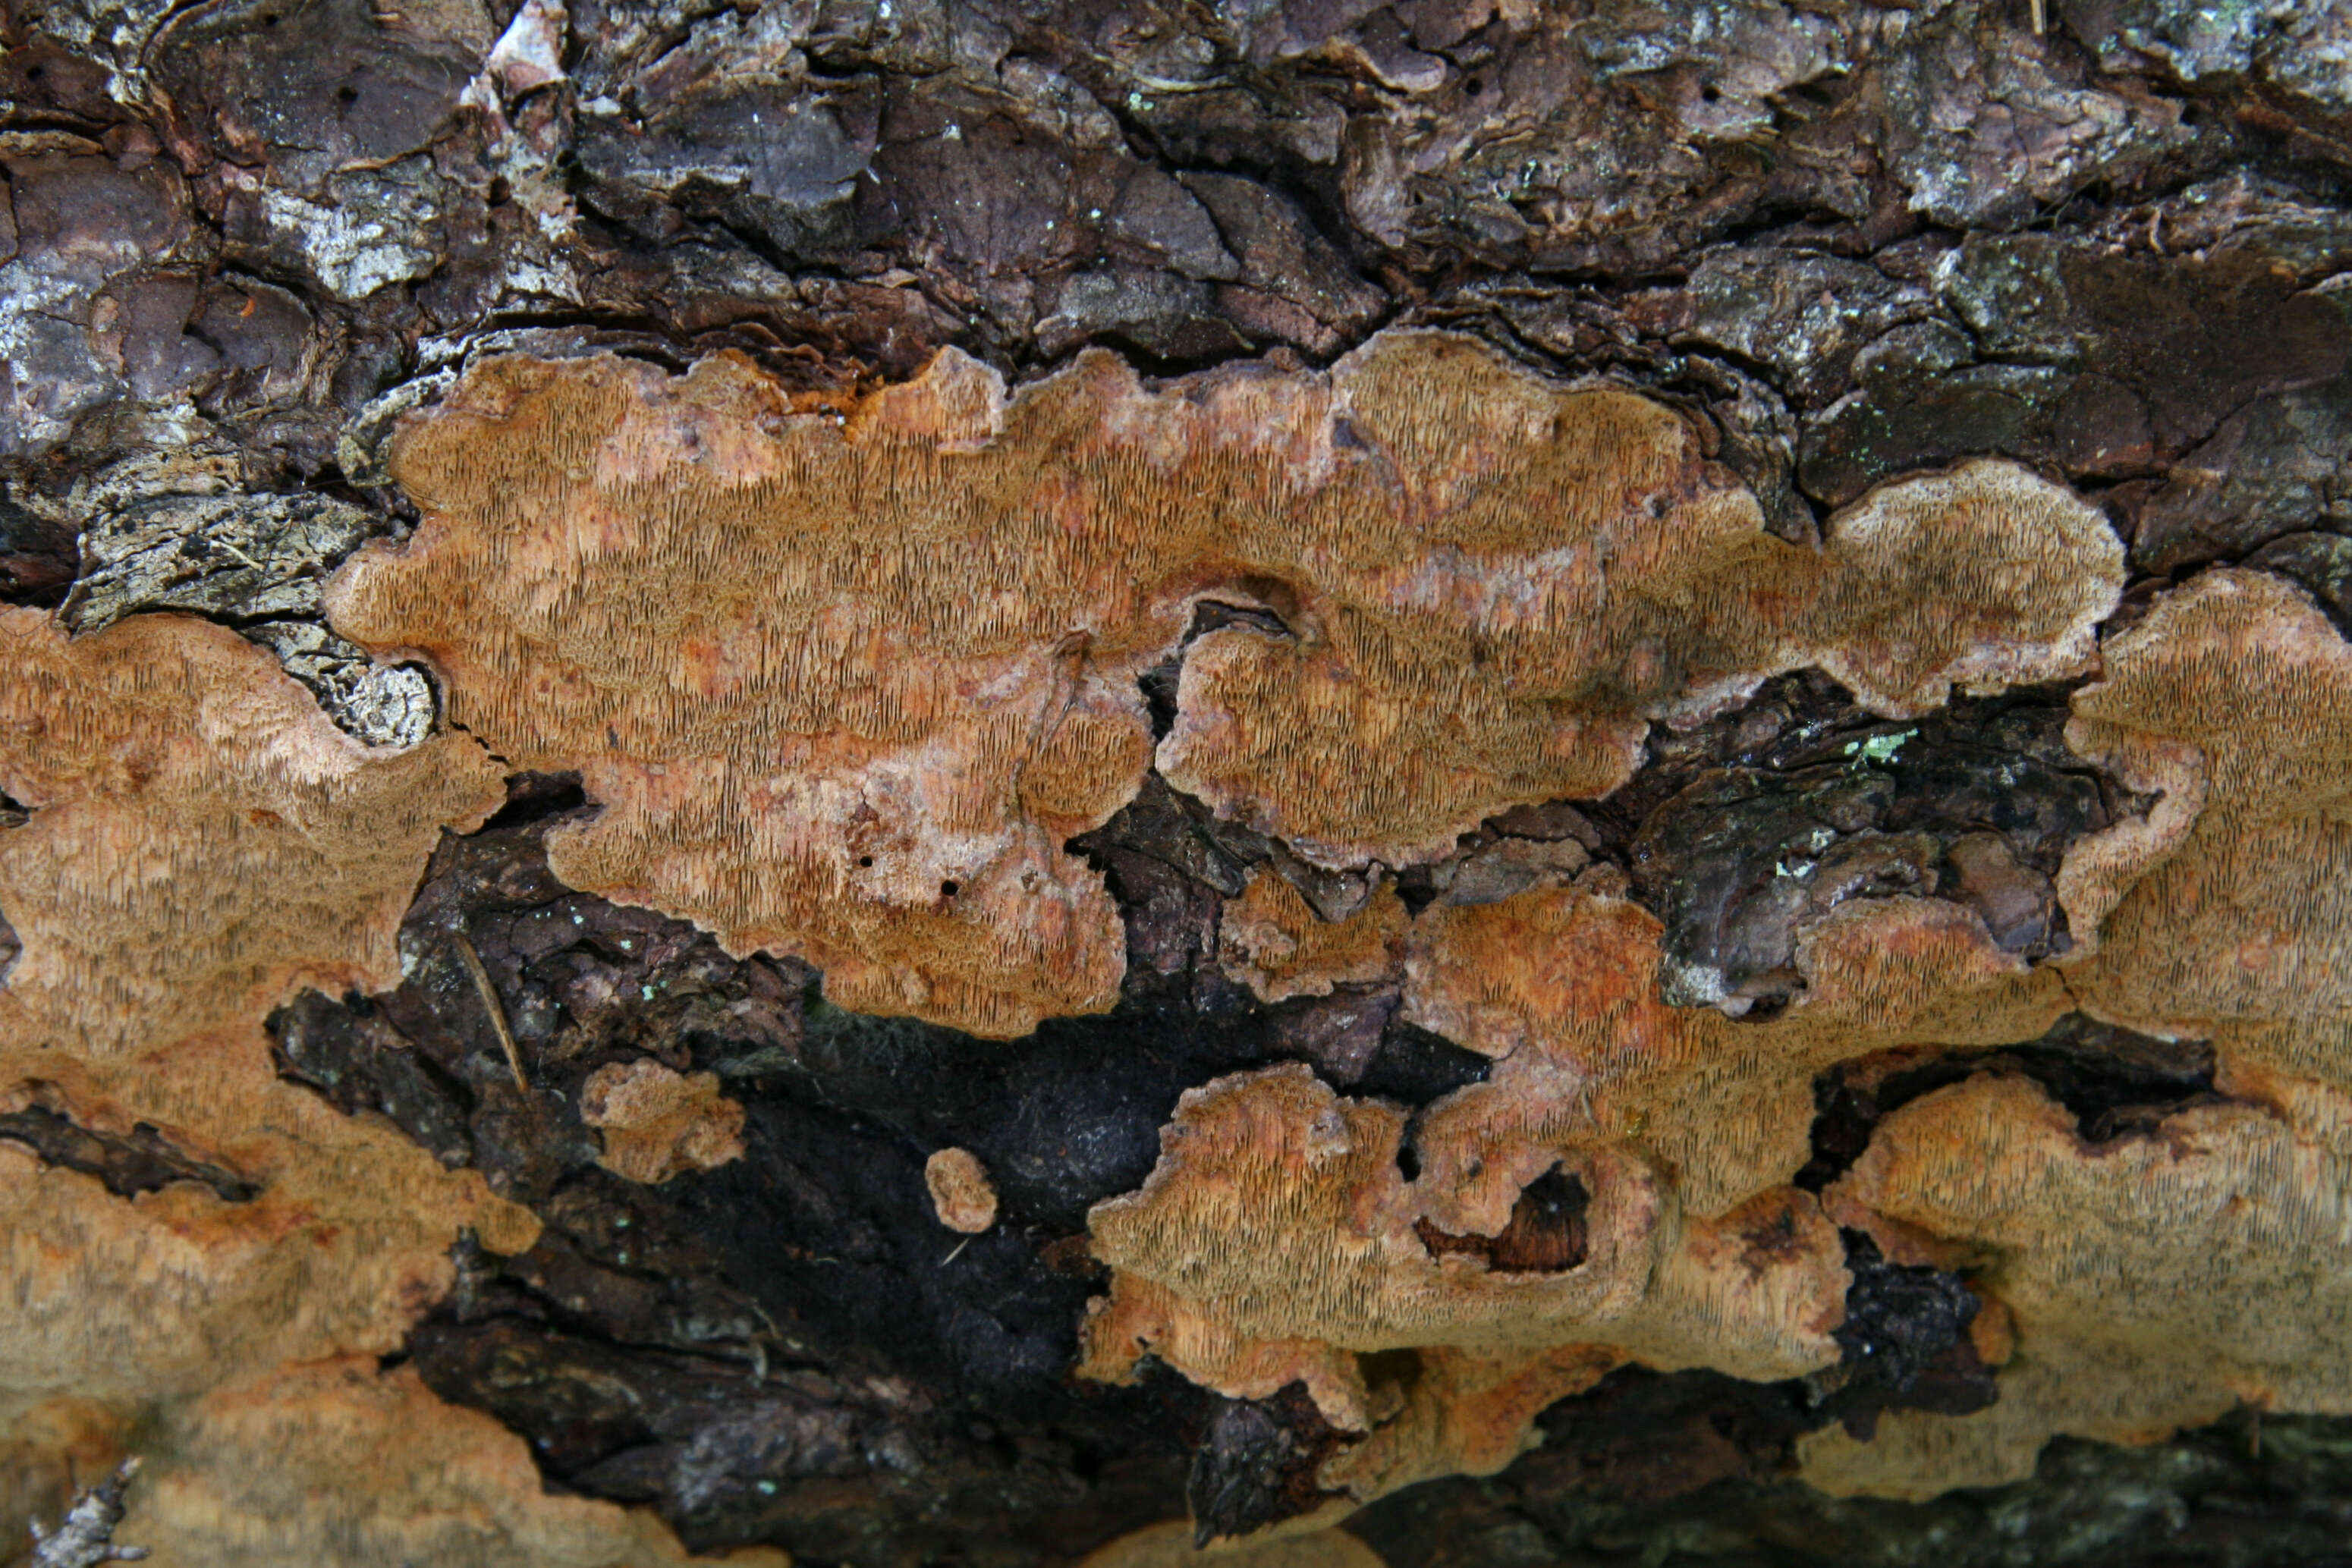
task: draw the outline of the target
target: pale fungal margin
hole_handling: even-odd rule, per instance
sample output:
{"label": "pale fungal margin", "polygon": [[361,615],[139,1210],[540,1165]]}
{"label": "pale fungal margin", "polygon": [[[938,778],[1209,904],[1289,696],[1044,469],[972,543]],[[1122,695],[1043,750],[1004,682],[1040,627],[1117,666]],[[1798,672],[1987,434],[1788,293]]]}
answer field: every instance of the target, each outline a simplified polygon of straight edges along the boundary
{"label": "pale fungal margin", "polygon": [[1933,708],[1949,691],[2079,674],[2122,584],[2122,549],[2095,509],[2016,465],[1990,460],[1882,488],[1833,519],[1819,552],[1768,534],[1756,503],[1668,408],[1622,390],[1558,387],[1466,338],[1394,330],[1319,373],[1242,365],[1153,388],[1102,351],[1019,392],[954,350],[844,416],[802,411],[745,361],[721,355],[677,378],[620,359],[487,361],[399,429],[390,466],[425,515],[410,542],[362,551],[330,588],[333,625],[382,656],[424,658],[441,674],[452,719],[519,767],[578,770],[602,814],[551,839],[551,864],[569,884],[695,919],[733,951],[792,952],[819,965],[835,1002],[1004,1038],[1113,1001],[1124,956],[1117,915],[1097,875],[1061,848],[1132,798],[1155,754],[1136,680],[1179,646],[1202,599],[1249,605],[1287,631],[1224,625],[1192,643],[1158,766],[1172,783],[1331,867],[1433,859],[1484,817],[1517,803],[1607,793],[1633,772],[1652,719],[1690,720],[1736,703],[1769,674],[1819,664],[1888,716]]}

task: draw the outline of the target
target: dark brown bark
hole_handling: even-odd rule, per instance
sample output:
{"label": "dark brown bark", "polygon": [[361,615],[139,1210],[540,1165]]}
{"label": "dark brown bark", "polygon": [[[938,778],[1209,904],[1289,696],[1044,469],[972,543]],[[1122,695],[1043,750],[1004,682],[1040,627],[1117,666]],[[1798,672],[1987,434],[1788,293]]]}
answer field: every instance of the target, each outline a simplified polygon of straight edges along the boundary
{"label": "dark brown bark", "polygon": [[[2352,632],[2352,8],[2054,0],[2037,37],[2024,0],[1276,3],[587,0],[572,13],[468,0],[377,13],[353,0],[11,0],[0,38],[0,601],[53,606],[79,628],[148,608],[195,610],[272,647],[347,729],[395,740],[430,721],[423,676],[377,670],[324,627],[317,585],[359,543],[415,521],[379,465],[388,423],[481,354],[611,350],[674,365],[732,348],[814,396],[904,377],[946,345],[1029,378],[1097,343],[1168,373],[1253,356],[1326,363],[1393,322],[1454,327],[1549,371],[1639,385],[1685,408],[1791,539],[1882,479],[1979,453],[2014,456],[2096,497],[2132,551],[2125,619],[2206,564],[2241,561],[2293,578]],[[1486,1064],[1397,1019],[1393,988],[1261,1005],[1214,963],[1218,908],[1264,862],[1330,913],[1365,893],[1153,784],[1082,849],[1107,873],[1128,924],[1129,977],[1117,1012],[1049,1023],[1017,1051],[825,1007],[803,967],[730,957],[692,927],[572,892],[547,873],[540,836],[583,800],[561,780],[518,777],[508,812],[438,853],[406,928],[420,960],[390,997],[299,999],[273,1020],[282,1071],[350,1111],[381,1111],[446,1165],[473,1164],[548,1225],[537,1249],[508,1260],[476,1249],[404,1353],[436,1391],[529,1437],[549,1486],[657,1507],[695,1548],[772,1542],[810,1563],[1066,1564],[1118,1532],[1185,1511],[1230,1531],[1307,1510],[1323,1428],[1305,1399],[1223,1402],[1165,1374],[1112,1391],[1066,1375],[1095,1273],[1083,1248],[1087,1206],[1139,1184],[1179,1093],[1236,1067],[1303,1060],[1350,1092],[1425,1105]],[[2241,1420],[2137,1452],[2062,1441],[2030,1483],[1923,1504],[1832,1502],[1784,1478],[1798,1434],[1900,1406],[1963,1412],[1999,1394],[1966,1334],[1974,1301],[1954,1275],[1890,1266],[1856,1233],[1845,1364],[1803,1385],[1625,1372],[1548,1416],[1546,1446],[1494,1479],[1437,1481],[1376,1504],[1352,1527],[1396,1568],[1583,1563],[2304,1563],[2342,1561],[2352,1469],[2340,1422]],[[2063,747],[2063,692],[2024,691],[1903,727],[1873,720],[1824,678],[1789,676],[1735,716],[1671,741],[1613,798],[1514,811],[1400,885],[1416,910],[1496,841],[1569,840],[1625,867],[1677,956],[1724,973],[1763,1012],[1786,1002],[1801,901],[1912,892],[1969,904],[2006,950],[2038,959],[2069,941],[2049,881],[2066,845],[2146,806]],[[1822,1082],[1811,1187],[1843,1170],[1900,1100],[1981,1071],[2045,1083],[2102,1143],[2210,1091],[2210,1059],[2072,1020],[2043,1042],[1846,1070]],[[594,1068],[644,1058],[720,1075],[749,1114],[744,1159],[653,1188],[604,1172],[577,1106]],[[159,1144],[104,1140],[38,1109],[0,1119],[0,1134],[125,1191],[231,1179]],[[943,1145],[982,1155],[1006,1219],[947,1256],[920,1174]],[[1493,1242],[1563,1268],[1582,1248],[1568,1196]],[[531,1071],[521,1090],[453,942],[471,941]],[[1800,844],[1839,873],[1793,892],[1770,871]],[[1172,714],[1172,667],[1145,687]]]}

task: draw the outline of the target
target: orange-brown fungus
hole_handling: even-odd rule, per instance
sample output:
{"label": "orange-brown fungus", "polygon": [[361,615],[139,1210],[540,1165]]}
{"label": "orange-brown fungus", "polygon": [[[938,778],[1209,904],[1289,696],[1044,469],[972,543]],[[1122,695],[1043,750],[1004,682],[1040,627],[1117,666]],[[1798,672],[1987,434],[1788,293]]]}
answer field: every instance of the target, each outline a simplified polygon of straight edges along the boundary
{"label": "orange-brown fungus", "polygon": [[1218,1568],[1386,1568],[1380,1557],[1346,1531],[1328,1528],[1213,1548],[1205,1553],[1194,1547],[1194,1524],[1188,1518],[1153,1525],[1115,1540],[1083,1559],[1077,1568],[1191,1568],[1208,1563]]}
{"label": "orange-brown fungus", "polygon": [[[1363,907],[1332,923],[1269,867],[1222,907],[1220,960],[1265,1001],[1401,987],[1402,1019],[1491,1059],[1486,1077],[1417,1112],[1334,1090],[1296,1062],[1223,1078],[1184,1095],[1144,1186],[1093,1210],[1089,1244],[1115,1273],[1087,1322],[1084,1371],[1120,1380],[1148,1355],[1237,1398],[1303,1385],[1338,1435],[1315,1479],[1342,1500],[1510,1461],[1543,1406],[1629,1362],[1780,1379],[1829,1366],[1850,1281],[1839,1227],[1869,1232],[1890,1257],[1973,1270],[1980,1344],[2005,1354],[1998,1404],[1967,1418],[1889,1412],[1874,1444],[1818,1433],[1803,1461],[1824,1486],[1912,1493],[2018,1474],[2053,1432],[2147,1437],[2238,1401],[2347,1410],[2352,1115],[2352,650],[2301,593],[2254,571],[2208,570],[2098,648],[2123,553],[2095,508],[2011,464],[1988,460],[1885,486],[1829,520],[1818,549],[1781,541],[1677,414],[1628,392],[1556,386],[1457,337],[1392,331],[1322,373],[1239,366],[1155,387],[1099,352],[1019,392],[954,352],[841,416],[805,414],[747,361],[721,356],[677,377],[621,359],[486,361],[401,431],[394,467],[425,515],[410,541],[364,551],[330,593],[341,631],[436,665],[459,733],[375,753],[341,736],[264,653],[203,622],[137,616],[75,643],[34,611],[0,612],[0,788],[33,810],[0,838],[0,910],[24,945],[0,991],[0,1101],[121,1132],[141,1123],[252,1190],[248,1202],[184,1183],[132,1199],[0,1145],[13,1312],[0,1326],[0,1417],[45,1423],[35,1464],[152,1431],[154,1479],[131,1530],[195,1557],[237,1529],[284,1559],[334,1548],[354,1561],[682,1562],[640,1519],[536,1491],[522,1446],[373,1364],[447,1282],[459,1230],[520,1249],[533,1222],[369,1117],[345,1118],[271,1074],[258,1020],[293,989],[390,987],[396,927],[437,833],[492,810],[505,768],[577,769],[597,810],[549,832],[551,866],[570,885],[694,919],[731,948],[806,956],[838,1004],[1005,1037],[1114,1000],[1125,961],[1119,915],[1097,874],[1063,847],[1131,799],[1148,770],[1325,868],[1367,868]],[[1664,928],[1614,866],[1559,834],[1482,839],[1407,907],[1395,875],[1511,807],[1607,794],[1631,776],[1652,723],[1696,721],[1792,667],[1820,667],[1882,716],[1916,716],[1964,690],[2084,675],[2067,741],[2151,804],[2069,847],[2054,879],[2074,946],[2038,967],[2000,947],[1972,905],[1917,897],[1851,899],[1797,927],[1794,999],[1769,1019],[1663,1001]],[[2072,1011],[2216,1049],[2216,1095],[2106,1145],[2021,1079],[1970,1078],[1895,1110],[1822,1197],[1798,1188],[1821,1071],[1864,1054],[2018,1043]],[[736,1156],[742,1118],[712,1081],[644,1062],[600,1069],[582,1105],[614,1171],[648,1183]],[[424,1514],[310,1518],[305,1479],[381,1448]],[[926,1172],[943,1224],[984,1229],[995,1198],[976,1159],[943,1149]],[[1156,747],[1137,679],[1182,649],[1175,717]],[[1964,837],[1951,853],[1963,885],[2008,863]],[[1252,612],[1184,639],[1204,601]],[[436,1520],[489,1521],[458,1542]]]}
{"label": "orange-brown fungus", "polygon": [[604,1145],[598,1163],[625,1179],[656,1185],[688,1171],[710,1169],[741,1156],[744,1112],[739,1103],[721,1095],[716,1072],[683,1075],[648,1058],[608,1064],[590,1075],[582,1091],[582,1121],[601,1130]]}
{"label": "orange-brown fungus", "polygon": [[1228,972],[1246,983],[1262,1000],[1275,1002],[1294,997],[1328,995],[1336,985],[1370,983],[1385,977],[1396,967],[1408,921],[1406,909],[1389,881],[1377,885],[1363,908],[1344,921],[1325,922],[1286,878],[1263,871],[1222,912],[1219,934],[1222,960]]}
{"label": "orange-brown fungus", "polygon": [[1826,1434],[1806,1445],[1809,1479],[1829,1489],[1927,1496],[1955,1485],[1996,1483],[2031,1474],[2041,1445],[2054,1431],[2143,1443],[2245,1405],[2307,1412],[2352,1413],[2352,1368],[2343,1353],[2352,1330],[2352,1093],[2312,1084],[2272,1105],[2210,1104],[2176,1113],[2151,1136],[2086,1147],[2072,1115],[2023,1080],[1979,1078],[1926,1097],[1890,1116],[1858,1165],[1829,1195],[1831,1208],[1881,1233],[1897,1257],[1905,1254],[1905,1228],[1934,1237],[1938,1247],[1988,1266],[1982,1277],[2013,1315],[2018,1354],[1991,1408],[1957,1419],[1894,1412],[1868,1445]]}
{"label": "orange-brown fungus", "polygon": [[2221,569],[2175,591],[2106,646],[2105,678],[2076,694],[2073,747],[2186,808],[2159,809],[2080,885],[2105,922],[2068,978],[2087,1009],[2147,1032],[2213,1040],[2225,1103],[2184,1109],[2143,1140],[2088,1148],[2067,1116],[2022,1083],[1977,1082],[1927,1097],[1892,1116],[1831,1202],[1897,1249],[1925,1237],[1954,1255],[1976,1259],[2013,1316],[2017,1360],[1993,1408],[1957,1420],[1895,1413],[1868,1446],[1827,1434],[1808,1444],[1807,1474],[1823,1487],[1916,1495],[2030,1474],[2041,1443],[2054,1431],[2146,1441],[2244,1403],[2294,1411],[2352,1413],[2352,1371],[2342,1353],[2352,1333],[2352,649],[2300,591],[2259,573]]}
{"label": "orange-brown fungus", "polygon": [[[440,737],[403,751],[370,751],[336,728],[270,654],[223,627],[182,616],[136,616],[70,642],[46,614],[0,610],[0,791],[31,809],[24,823],[0,831],[0,914],[22,941],[22,954],[0,984],[0,1113],[38,1107],[96,1133],[129,1137],[136,1128],[220,1174],[225,1191],[178,1181],[134,1198],[0,1141],[0,1243],[9,1309],[0,1315],[0,1427],[35,1438],[63,1399],[87,1402],[87,1431],[142,1433],[133,1516],[163,1556],[218,1561],[237,1530],[263,1527],[205,1490],[179,1436],[193,1406],[226,1383],[396,1347],[455,1276],[449,1249],[466,1229],[498,1251],[528,1248],[538,1231],[529,1213],[492,1197],[478,1171],[446,1171],[387,1122],[347,1116],[274,1072],[261,1023],[266,1013],[301,985],[383,990],[399,982],[396,930],[444,826],[477,826],[504,799],[499,769],[474,741]],[[165,1553],[163,1511],[179,1506],[192,1533]],[[24,1461],[79,1451],[70,1433]],[[338,1556],[356,1563],[401,1560],[390,1552]],[[247,1456],[268,1471],[284,1453]],[[289,1411],[289,1432],[318,1413]]]}
{"label": "orange-brown fungus", "polygon": [[934,1152],[925,1163],[926,1184],[939,1220],[946,1228],[967,1235],[983,1233],[996,1221],[999,1199],[987,1171],[977,1157],[965,1149],[950,1147]]}
{"label": "orange-brown fungus", "polygon": [[34,810],[29,823],[0,839],[0,904],[25,946],[0,997],[0,1038],[63,1044],[97,1058],[132,1051],[161,1030],[187,1033],[248,1016],[303,983],[329,990],[388,988],[399,979],[394,935],[442,826],[479,821],[502,796],[497,767],[471,742],[443,737],[401,752],[373,753],[338,730],[267,653],[224,628],[178,616],[135,616],[86,640],[71,641],[43,613],[0,611],[0,788]]}
{"label": "orange-brown fungus", "polygon": [[1136,678],[1180,644],[1197,602],[1212,598],[1269,612],[1288,632],[1224,625],[1192,644],[1159,766],[1172,782],[1328,864],[1411,863],[1510,804],[1608,791],[1634,767],[1649,718],[1707,712],[1778,670],[1819,664],[1889,716],[1933,707],[1951,686],[2052,678],[2081,670],[2120,583],[2120,548],[2094,508],[2014,466],[1988,461],[1880,490],[1834,521],[1819,552],[1780,541],[1678,415],[1630,392],[1557,387],[1465,339],[1394,331],[1321,374],[1244,366],[1154,388],[1100,351],[1010,397],[994,373],[951,351],[844,417],[793,413],[775,383],[724,355],[676,378],[621,359],[488,361],[400,433],[392,467],[426,515],[410,543],[363,552],[329,594],[337,629],[374,649],[423,655],[444,675],[452,718],[518,767],[579,770],[602,814],[551,837],[553,869],[570,884],[694,918],[734,950],[794,951],[820,965],[836,1002],[1013,1037],[1048,1015],[1107,1008],[1122,972],[1121,931],[1099,879],[1061,848],[1131,797],[1154,753]]}
{"label": "orange-brown fungus", "polygon": [[[2299,591],[2260,573],[2217,570],[2170,593],[2105,647],[2102,677],[2075,694],[2069,744],[2154,799],[2147,811],[2074,843],[2057,877],[2076,946],[2039,968],[2001,953],[1970,908],[1912,897],[1850,902],[1799,930],[1797,999],[1760,1022],[1660,1001],[1661,927],[1608,866],[1484,903],[1432,902],[1404,935],[1406,1017],[1496,1060],[1487,1076],[1420,1114],[1408,1179],[1395,1159],[1402,1113],[1335,1093],[1296,1067],[1228,1079],[1185,1098],[1145,1187],[1095,1209],[1094,1249],[1118,1270],[1088,1325],[1089,1372],[1121,1378],[1147,1354],[1238,1397],[1300,1380],[1350,1440],[1322,1465],[1322,1484],[1365,1499],[1423,1475],[1502,1464],[1538,1404],[1480,1398],[1433,1374],[1467,1355],[1556,1394],[1623,1359],[1776,1376],[1822,1364],[1843,1309],[1835,1224],[1868,1231],[1895,1260],[1966,1268],[1986,1303],[1979,1339],[2003,1365],[1996,1404],[1964,1418],[1896,1410],[1867,1443],[1832,1427],[1804,1441],[1806,1475],[1832,1490],[1918,1495],[2022,1476],[2053,1433],[2147,1441],[2245,1402],[2298,1411],[2352,1412],[2352,1373],[2340,1354],[2352,1325],[2352,649]],[[1807,1156],[1814,1076],[1835,1063],[1889,1048],[1953,1049],[2032,1040],[2070,1009],[2158,1035],[2213,1040],[2221,1096],[2095,1147],[2070,1114],[2021,1078],[1975,1077],[1895,1111],[1821,1205],[1785,1185]],[[1499,1268],[1496,1259],[1534,1259],[1528,1197],[1563,1171],[1589,1196],[1582,1255],[1562,1270]],[[1424,1370],[1402,1385],[1377,1370],[1408,1346]]]}
{"label": "orange-brown fungus", "polygon": [[383,1372],[365,1358],[341,1358],[299,1365],[218,1389],[151,1434],[149,1452],[187,1456],[177,1465],[150,1464],[131,1495],[121,1538],[146,1544],[163,1563],[334,1564],[334,1568],[792,1568],[789,1554],[772,1548],[744,1548],[712,1558],[690,1555],[651,1513],[548,1491],[526,1442],[484,1413],[446,1406],[427,1391],[413,1366]]}

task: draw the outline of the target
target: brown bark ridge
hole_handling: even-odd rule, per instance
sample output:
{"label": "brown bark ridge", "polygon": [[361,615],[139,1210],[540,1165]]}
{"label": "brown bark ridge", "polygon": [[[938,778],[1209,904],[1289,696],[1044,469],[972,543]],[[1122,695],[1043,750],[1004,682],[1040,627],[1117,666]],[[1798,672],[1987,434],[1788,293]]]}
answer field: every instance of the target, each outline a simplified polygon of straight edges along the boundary
{"label": "brown bark ridge", "polygon": [[2343,1563],[2352,1500],[2352,6],[2344,0],[0,0],[0,1563],[138,1542],[159,1563],[1101,1568],[1223,1559],[1240,1568]]}

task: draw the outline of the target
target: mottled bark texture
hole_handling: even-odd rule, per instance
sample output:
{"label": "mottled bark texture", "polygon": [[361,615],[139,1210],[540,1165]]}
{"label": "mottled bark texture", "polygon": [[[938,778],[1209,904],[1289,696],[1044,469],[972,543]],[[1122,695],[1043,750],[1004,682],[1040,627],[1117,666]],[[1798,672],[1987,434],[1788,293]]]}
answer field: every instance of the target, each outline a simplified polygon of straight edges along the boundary
{"label": "mottled bark texture", "polygon": [[[383,462],[392,423],[490,354],[615,352],[673,368],[731,349],[817,406],[908,376],[951,346],[1024,382],[1100,345],[1159,376],[1248,359],[1324,366],[1390,324],[1452,328],[1547,373],[1639,388],[1681,410],[1791,542],[1881,481],[1984,454],[2017,459],[2096,501],[2129,549],[2131,581],[2109,634],[2216,562],[2285,576],[2352,632],[2352,7],[2343,0],[2051,0],[2042,33],[2025,0],[593,0],[5,1],[0,40],[0,603],[46,608],[80,634],[154,610],[208,616],[271,651],[350,734],[406,745],[437,723],[426,672],[375,662],[326,624],[321,583],[358,547],[417,521]],[[1046,1022],[1016,1050],[827,1005],[805,965],[729,955],[694,925],[566,888],[547,869],[548,830],[593,809],[573,779],[518,772],[498,816],[443,838],[401,931],[402,983],[382,995],[303,993],[269,1020],[278,1072],[531,1210],[539,1239],[507,1255],[468,1239],[388,1364],[525,1437],[547,1489],[654,1509],[694,1552],[768,1543],[808,1564],[1047,1568],[1188,1511],[1206,1538],[1313,1511],[1336,1433],[1296,1383],[1265,1400],[1222,1399],[1162,1369],[1118,1388],[1070,1378],[1089,1297],[1088,1207],[1141,1185],[1181,1094],[1223,1074],[1287,1061],[1416,1114],[1490,1064],[1402,1018],[1394,977],[1265,1002],[1219,960],[1220,913],[1259,875],[1336,921],[1385,891],[1211,813],[1160,780],[1074,850],[1107,878],[1127,933],[1117,1009]],[[1496,1477],[1433,1480],[1375,1502],[1349,1526],[1393,1568],[1591,1564],[2341,1563],[2352,1533],[2352,1425],[2253,1412],[2140,1449],[2060,1439],[2032,1479],[1923,1502],[1831,1499],[1790,1479],[1799,1437],[1837,1425],[1866,1439],[1887,1410],[1979,1411],[2000,1396],[1966,1270],[1902,1264],[1853,1229],[1839,1364],[1795,1382],[1622,1370],[1541,1417],[1541,1445]],[[2066,747],[2067,688],[2029,686],[1895,725],[1806,672],[1696,729],[1655,733],[1643,770],[1606,800],[1520,806],[1392,883],[1406,910],[1491,902],[1602,863],[1664,925],[1666,1000],[1770,1017],[1790,1000],[1799,927],[1841,901],[1919,894],[1965,904],[2006,955],[2038,963],[2077,942],[2053,886],[2068,846],[2147,813],[2149,798]],[[1807,1192],[1828,1188],[1898,1106],[1988,1074],[2039,1084],[2101,1148],[2218,1099],[2211,1051],[2068,1016],[2041,1040],[1844,1064],[1822,1077]],[[37,1087],[0,1102],[0,1140],[131,1201],[186,1183],[244,1204],[256,1184],[149,1124],[87,1128]],[[1422,1231],[1432,1251],[1526,1272],[1572,1269],[1585,1255],[1587,1189],[1563,1171],[1529,1182],[1500,1235]],[[651,1061],[687,1109],[644,1123],[655,1183],[626,1178],[583,1107]],[[966,1238],[941,1228],[925,1161],[966,1149],[994,1187],[995,1222]],[[1264,606],[1205,603],[1192,633],[1284,625]],[[1181,658],[1142,682],[1159,730],[1173,722]],[[696,1123],[712,1073],[740,1120]],[[0,984],[19,947],[0,909]]]}

